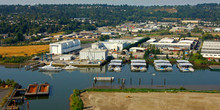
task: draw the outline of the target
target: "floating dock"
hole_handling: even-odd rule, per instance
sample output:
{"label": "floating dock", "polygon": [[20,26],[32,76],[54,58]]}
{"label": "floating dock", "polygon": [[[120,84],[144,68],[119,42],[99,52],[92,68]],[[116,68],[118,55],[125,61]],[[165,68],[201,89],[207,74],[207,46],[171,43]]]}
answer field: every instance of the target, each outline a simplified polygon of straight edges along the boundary
{"label": "floating dock", "polygon": [[25,94],[25,96],[36,96],[37,94],[38,88],[38,84],[29,84],[29,85]]}
{"label": "floating dock", "polygon": [[114,79],[114,77],[94,77],[94,80],[97,81],[113,81]]}
{"label": "floating dock", "polygon": [[220,71],[220,65],[210,65],[209,68],[214,71]]}
{"label": "floating dock", "polygon": [[37,94],[38,95],[49,95],[49,91],[50,85],[47,83],[43,84],[40,84]]}

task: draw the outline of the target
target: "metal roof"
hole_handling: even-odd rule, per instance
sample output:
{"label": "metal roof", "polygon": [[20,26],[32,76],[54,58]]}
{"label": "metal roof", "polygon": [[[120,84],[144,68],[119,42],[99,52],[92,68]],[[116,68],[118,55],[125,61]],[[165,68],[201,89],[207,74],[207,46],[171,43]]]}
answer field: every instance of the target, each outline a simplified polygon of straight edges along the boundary
{"label": "metal roof", "polygon": [[138,65],[142,66],[146,66],[146,63],[131,63],[132,67],[133,65],[137,65],[138,67]]}
{"label": "metal roof", "polygon": [[190,63],[179,63],[179,66],[194,66]]}
{"label": "metal roof", "polygon": [[123,65],[120,63],[112,63],[108,64],[111,66],[112,65],[119,66]]}
{"label": "metal roof", "polygon": [[176,60],[178,64],[179,63],[189,63],[189,61],[187,60]]}
{"label": "metal roof", "polygon": [[112,60],[109,62],[114,63],[121,63],[123,61],[121,60]]}
{"label": "metal roof", "polygon": [[172,64],[168,63],[157,63],[154,65],[159,66],[172,66]]}
{"label": "metal roof", "polygon": [[154,63],[171,63],[167,60],[154,60]]}
{"label": "metal roof", "polygon": [[131,60],[131,63],[146,63],[146,61],[144,60]]}

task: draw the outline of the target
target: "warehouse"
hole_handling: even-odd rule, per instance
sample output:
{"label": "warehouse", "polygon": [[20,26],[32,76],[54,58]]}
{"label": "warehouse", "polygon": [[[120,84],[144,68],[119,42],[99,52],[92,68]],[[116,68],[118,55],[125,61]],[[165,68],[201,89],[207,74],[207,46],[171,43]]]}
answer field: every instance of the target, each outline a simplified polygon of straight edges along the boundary
{"label": "warehouse", "polygon": [[53,54],[62,54],[71,52],[75,50],[81,49],[81,47],[80,40],[76,39],[72,40],[67,40],[59,42],[53,43],[50,44],[50,53]]}
{"label": "warehouse", "polygon": [[107,57],[108,53],[107,49],[92,48],[86,48],[80,51],[80,60],[86,59],[87,60],[105,60]]}
{"label": "warehouse", "polygon": [[206,58],[215,58],[219,59],[220,57],[220,42],[218,41],[204,41],[201,52],[201,55]]}

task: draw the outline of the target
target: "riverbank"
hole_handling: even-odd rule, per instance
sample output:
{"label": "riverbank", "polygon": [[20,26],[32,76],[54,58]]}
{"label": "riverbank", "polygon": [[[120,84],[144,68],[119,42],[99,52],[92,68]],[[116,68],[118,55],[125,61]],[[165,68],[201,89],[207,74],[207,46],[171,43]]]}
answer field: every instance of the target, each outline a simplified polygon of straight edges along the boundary
{"label": "riverbank", "polygon": [[200,110],[202,109],[219,110],[220,106],[220,94],[216,93],[202,93],[182,92],[175,93],[159,92],[136,93],[116,92],[90,92],[86,91],[80,95],[82,100],[83,100],[85,110],[92,110],[90,109],[99,110],[149,110],[187,110],[185,109],[192,110]]}
{"label": "riverbank", "polygon": [[0,107],[1,109],[3,105],[4,106],[5,103],[12,92],[13,91],[13,87],[9,87],[11,88],[0,88]]}

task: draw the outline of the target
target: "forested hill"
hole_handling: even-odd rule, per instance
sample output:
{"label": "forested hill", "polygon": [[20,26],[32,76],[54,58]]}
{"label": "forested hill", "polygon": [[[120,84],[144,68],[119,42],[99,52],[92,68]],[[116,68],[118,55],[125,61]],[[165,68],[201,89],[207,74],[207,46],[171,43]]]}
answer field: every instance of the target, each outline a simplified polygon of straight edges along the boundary
{"label": "forested hill", "polygon": [[[78,29],[79,25],[83,25],[75,21],[74,18],[87,18],[97,22],[92,25],[88,24],[84,24],[80,29],[91,30],[98,26],[111,25],[116,25],[122,23],[126,21],[137,21],[137,22],[149,20],[166,21],[177,21],[183,19],[198,19],[216,22],[220,23],[220,4],[201,4],[190,6],[192,5],[172,6],[139,6],[117,5],[104,5],[98,4],[94,5],[72,4],[73,5],[67,4],[61,4],[59,5],[4,5],[0,5],[0,27],[9,27],[11,28],[2,28],[0,33],[5,33],[17,31],[21,31],[24,33],[29,33],[33,28],[37,32],[49,31],[50,32],[55,32],[59,30],[74,30]],[[23,30],[16,30],[16,26],[9,26],[16,25],[18,26],[23,25]],[[42,26],[46,26],[43,28],[39,27],[39,23]],[[32,23],[35,22],[35,24]]]}

